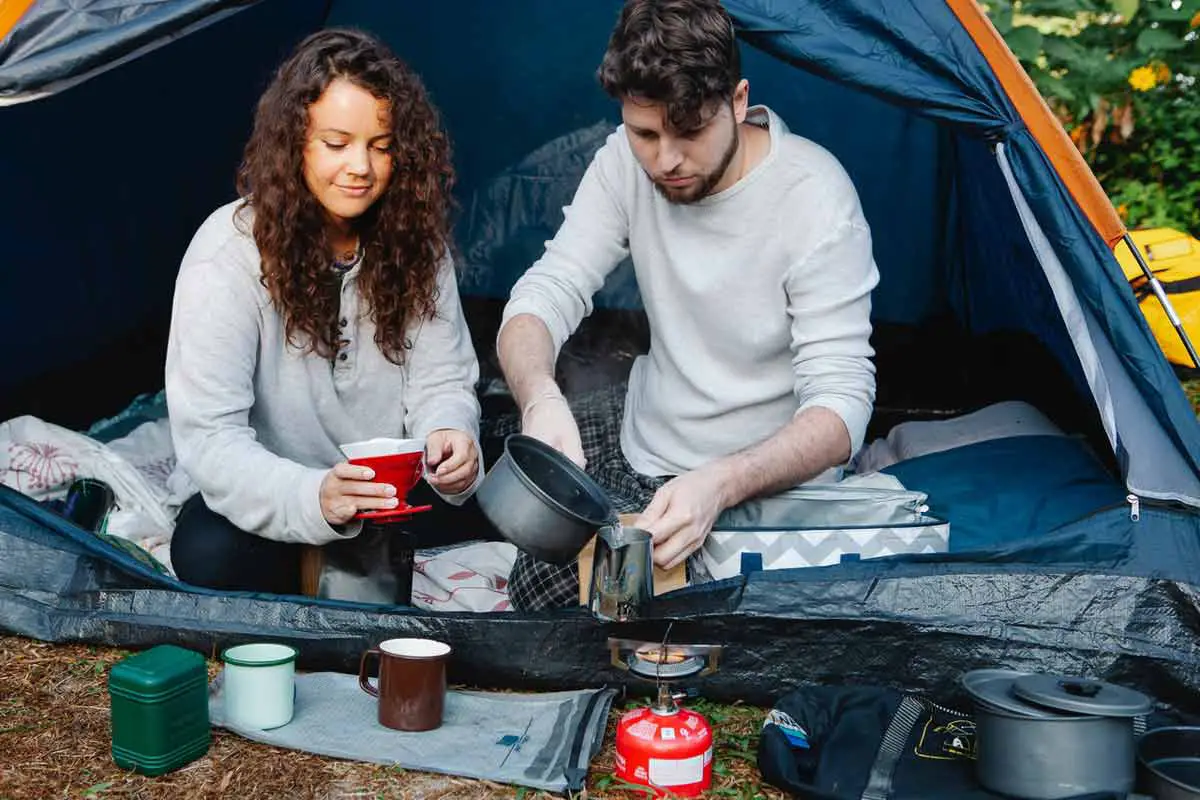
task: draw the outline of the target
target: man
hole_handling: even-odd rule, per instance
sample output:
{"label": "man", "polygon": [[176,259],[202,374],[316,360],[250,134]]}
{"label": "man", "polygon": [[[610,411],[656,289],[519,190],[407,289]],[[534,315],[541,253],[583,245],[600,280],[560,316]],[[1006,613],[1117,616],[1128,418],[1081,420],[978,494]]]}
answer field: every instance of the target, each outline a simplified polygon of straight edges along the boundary
{"label": "man", "polygon": [[[766,106],[750,107],[731,20],[717,0],[627,0],[598,71],[603,89],[620,102],[623,123],[594,157],[554,239],[513,289],[497,341],[501,366],[519,407],[523,432],[552,444],[600,479],[620,511],[641,512],[637,525],[653,533],[655,563],[674,568],[699,549],[721,511],[752,497],[771,494],[817,478],[837,480],[840,466],[860,447],[874,399],[869,295],[878,281],[868,228],[853,185],[835,158],[820,146],[792,134]],[[592,308],[592,296],[626,255],[631,256],[650,325],[650,349],[635,362],[629,379],[618,449],[597,439],[586,449],[575,419],[553,376],[558,350]],[[513,571],[509,594],[518,610],[577,604],[578,570],[542,564],[521,553]]]}

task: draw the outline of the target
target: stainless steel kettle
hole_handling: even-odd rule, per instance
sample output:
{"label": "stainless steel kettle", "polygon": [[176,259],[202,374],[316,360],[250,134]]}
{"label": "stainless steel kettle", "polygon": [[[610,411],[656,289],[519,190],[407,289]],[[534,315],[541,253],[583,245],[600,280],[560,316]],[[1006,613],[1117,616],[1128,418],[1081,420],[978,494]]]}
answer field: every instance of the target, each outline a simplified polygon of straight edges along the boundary
{"label": "stainless steel kettle", "polygon": [[640,618],[644,615],[653,595],[652,537],[649,532],[639,528],[627,527],[618,523],[603,526],[597,531],[589,595],[589,608],[595,617],[608,621],[626,621]]}

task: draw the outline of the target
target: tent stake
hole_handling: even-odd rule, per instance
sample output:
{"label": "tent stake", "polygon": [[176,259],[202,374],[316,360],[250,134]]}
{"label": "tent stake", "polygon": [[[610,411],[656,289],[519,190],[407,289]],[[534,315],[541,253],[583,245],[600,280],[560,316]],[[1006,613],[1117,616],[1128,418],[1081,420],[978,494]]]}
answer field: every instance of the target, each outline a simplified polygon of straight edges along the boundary
{"label": "tent stake", "polygon": [[1135,242],[1127,231],[1123,236],[1123,240],[1132,252],[1153,292],[1162,306],[1169,320],[1174,327],[1190,357],[1193,366],[1200,369],[1200,358],[1193,346],[1161,283],[1153,274]]}

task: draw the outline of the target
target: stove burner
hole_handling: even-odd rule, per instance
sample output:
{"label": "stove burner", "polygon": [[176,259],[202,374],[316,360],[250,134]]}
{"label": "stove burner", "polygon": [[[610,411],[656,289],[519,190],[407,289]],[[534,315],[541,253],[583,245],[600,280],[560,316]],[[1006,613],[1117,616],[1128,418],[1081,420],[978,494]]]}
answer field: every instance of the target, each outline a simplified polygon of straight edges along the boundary
{"label": "stove burner", "polygon": [[611,654],[611,664],[618,669],[629,672],[642,679],[658,682],[661,691],[669,682],[708,675],[716,671],[722,646],[702,644],[669,644],[651,641],[609,638],[607,644]]}
{"label": "stove burner", "polygon": [[701,656],[688,654],[670,647],[663,648],[659,645],[647,645],[636,650],[628,656],[627,663],[630,671],[643,677],[654,679],[672,679],[688,677],[699,673],[705,667],[705,659]]}

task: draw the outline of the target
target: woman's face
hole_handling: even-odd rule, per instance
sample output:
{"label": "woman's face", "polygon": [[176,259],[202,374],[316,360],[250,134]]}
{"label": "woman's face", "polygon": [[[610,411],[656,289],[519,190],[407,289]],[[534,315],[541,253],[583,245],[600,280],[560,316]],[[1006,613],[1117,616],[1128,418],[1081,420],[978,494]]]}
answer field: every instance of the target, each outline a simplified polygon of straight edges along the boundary
{"label": "woman's face", "polygon": [[368,91],[344,79],[334,80],[308,109],[309,126],[303,157],[304,178],[306,185],[334,223],[339,227],[363,214],[384,193],[393,170],[390,109],[388,103],[375,97]]}

